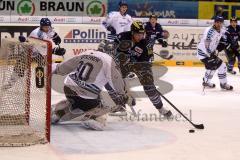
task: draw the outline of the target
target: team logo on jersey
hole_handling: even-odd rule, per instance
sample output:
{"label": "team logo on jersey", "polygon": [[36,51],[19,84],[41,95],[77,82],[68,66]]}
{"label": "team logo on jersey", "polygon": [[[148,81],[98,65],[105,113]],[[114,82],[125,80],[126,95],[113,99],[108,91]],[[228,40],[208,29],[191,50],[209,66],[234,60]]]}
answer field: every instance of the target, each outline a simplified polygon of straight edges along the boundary
{"label": "team logo on jersey", "polygon": [[106,39],[106,32],[102,31],[100,31],[97,29],[73,29],[65,35],[64,39],[64,43],[99,43],[103,40]]}
{"label": "team logo on jersey", "polygon": [[142,54],[143,52],[143,51],[140,47],[136,46],[134,49],[136,52]]}
{"label": "team logo on jersey", "polygon": [[39,88],[43,88],[44,86],[44,68],[42,67],[36,67],[35,72],[36,79],[35,77],[36,81],[36,87]]}

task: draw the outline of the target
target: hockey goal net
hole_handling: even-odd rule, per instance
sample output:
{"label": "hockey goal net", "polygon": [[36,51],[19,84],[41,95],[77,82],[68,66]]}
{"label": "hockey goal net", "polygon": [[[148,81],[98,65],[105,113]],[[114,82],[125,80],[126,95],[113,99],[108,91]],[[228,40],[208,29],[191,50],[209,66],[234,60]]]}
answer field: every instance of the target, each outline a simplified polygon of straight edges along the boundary
{"label": "hockey goal net", "polygon": [[52,50],[51,42],[30,38],[29,38],[27,42],[21,43],[16,39],[2,39],[0,54],[0,99],[0,146],[27,146],[29,145],[47,143],[50,139],[50,116],[51,94],[51,48]]}

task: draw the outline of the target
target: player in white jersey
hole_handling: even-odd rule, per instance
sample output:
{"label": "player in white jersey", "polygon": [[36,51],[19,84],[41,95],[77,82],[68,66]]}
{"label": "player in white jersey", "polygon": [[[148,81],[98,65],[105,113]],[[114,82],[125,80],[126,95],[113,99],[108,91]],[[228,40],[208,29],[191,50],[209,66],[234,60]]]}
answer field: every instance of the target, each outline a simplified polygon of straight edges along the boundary
{"label": "player in white jersey", "polygon": [[122,32],[129,31],[130,31],[130,27],[132,23],[132,19],[130,15],[127,14],[128,6],[126,2],[124,1],[120,1],[119,4],[119,11],[116,11],[110,12],[106,18],[102,23],[102,25],[111,33],[107,35],[109,40],[113,40],[116,36],[118,34]]}
{"label": "player in white jersey", "polygon": [[[48,41],[52,40],[58,47],[53,48],[53,49],[52,53],[56,55],[62,56],[64,55],[66,51],[65,49],[60,47],[59,44],[61,43],[61,39],[58,35],[53,29],[51,25],[51,21],[47,18],[42,18],[40,21],[40,27],[37,28],[30,33],[29,37],[43,40],[48,40]],[[2,89],[8,89],[12,87],[17,81],[20,78],[24,76],[25,69],[25,65],[22,65],[23,62],[24,64],[24,57],[19,57],[19,59],[16,59],[17,62],[15,66],[14,65],[14,70],[10,78],[5,85],[3,85]],[[31,54],[32,61],[36,61],[37,62],[39,67],[43,66],[43,65],[45,62],[44,58],[41,54],[36,48],[32,48],[32,56]],[[27,38],[23,37],[25,36],[20,35],[19,37],[19,41],[22,42],[27,42]]]}
{"label": "player in white jersey", "polygon": [[217,52],[223,50],[219,42],[222,37],[223,39],[224,31],[222,28],[223,22],[224,21],[223,17],[216,16],[214,20],[214,22],[213,26],[206,28],[206,29],[200,42],[198,45],[197,53],[197,57],[204,63],[206,70],[202,85],[205,87],[211,88],[215,88],[215,84],[210,82],[216,70],[218,70],[218,75],[220,82],[220,87],[225,90],[233,90],[233,87],[227,83],[226,66],[226,64],[218,57]]}
{"label": "player in white jersey", "polygon": [[[52,123],[56,123],[73,119],[77,117],[82,123],[84,127],[88,127],[92,129],[99,130],[103,130],[105,123],[105,119],[102,118],[102,116],[113,110],[119,109],[120,106],[124,106],[127,101],[129,100],[125,90],[125,84],[122,78],[121,72],[118,67],[113,58],[109,55],[103,52],[91,50],[88,50],[80,55],[57,65],[55,69],[53,70],[53,74],[63,75],[67,75],[64,82],[64,92],[67,100],[62,101],[57,104],[52,106],[53,111],[52,114]],[[111,91],[115,93],[111,95],[111,97],[117,106],[109,106],[103,105],[101,100],[100,93],[102,90],[104,86],[108,91],[109,87]]]}
{"label": "player in white jersey", "polygon": [[31,37],[43,40],[53,41],[55,45],[57,45],[59,46],[54,48],[52,53],[60,56],[64,55],[66,51],[65,49],[60,47],[61,39],[59,35],[55,32],[51,24],[51,21],[47,18],[42,18],[40,21],[40,27],[37,28],[30,33],[29,37]]}

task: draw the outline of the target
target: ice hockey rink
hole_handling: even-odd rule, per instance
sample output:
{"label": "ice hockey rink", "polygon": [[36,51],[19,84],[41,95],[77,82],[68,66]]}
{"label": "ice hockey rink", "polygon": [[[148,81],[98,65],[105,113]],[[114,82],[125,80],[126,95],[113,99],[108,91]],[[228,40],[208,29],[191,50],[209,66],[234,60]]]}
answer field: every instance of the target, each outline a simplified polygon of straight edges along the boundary
{"label": "ice hockey rink", "polygon": [[[44,145],[37,145],[29,147],[15,148],[0,148],[0,159],[3,160],[67,160],[115,160],[122,159],[131,160],[135,159],[140,160],[158,159],[173,160],[239,160],[240,154],[240,98],[240,75],[228,75],[229,84],[234,85],[234,91],[221,91],[216,74],[213,80],[217,86],[215,89],[207,90],[203,96],[201,84],[204,71],[204,67],[168,67],[168,72],[160,79],[169,82],[174,86],[173,90],[165,95],[171,101],[184,113],[196,123],[202,123],[206,126],[204,130],[195,130],[195,133],[189,133],[189,129],[194,129],[188,122],[179,119],[170,122],[166,121],[147,121],[141,118],[133,120],[125,120],[118,118],[109,118],[105,131],[96,131],[86,130],[77,124],[73,124],[52,126],[51,131],[51,143]],[[137,98],[136,110],[148,114],[157,112],[147,98]],[[53,104],[64,98],[60,93],[53,92],[52,99]],[[164,101],[164,105],[170,109],[176,114],[173,108]],[[159,67],[155,67],[155,72],[158,72]],[[135,87],[136,91],[142,87]]]}

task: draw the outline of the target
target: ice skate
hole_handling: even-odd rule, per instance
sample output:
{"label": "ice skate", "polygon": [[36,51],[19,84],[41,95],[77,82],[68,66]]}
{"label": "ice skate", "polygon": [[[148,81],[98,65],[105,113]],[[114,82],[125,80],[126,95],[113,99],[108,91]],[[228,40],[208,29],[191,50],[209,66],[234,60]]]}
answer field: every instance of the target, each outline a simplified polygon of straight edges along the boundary
{"label": "ice skate", "polygon": [[213,83],[209,82],[205,82],[203,78],[202,86],[206,88],[215,88],[217,86]]}
{"label": "ice skate", "polygon": [[173,119],[173,115],[171,111],[166,109],[163,107],[160,109],[158,109],[159,113],[166,119],[169,120]]}
{"label": "ice skate", "polygon": [[221,89],[226,90],[233,90],[233,86],[230,85],[226,83],[222,84],[220,84]]}
{"label": "ice skate", "polygon": [[227,70],[228,73],[235,75],[237,72],[233,70]]}

